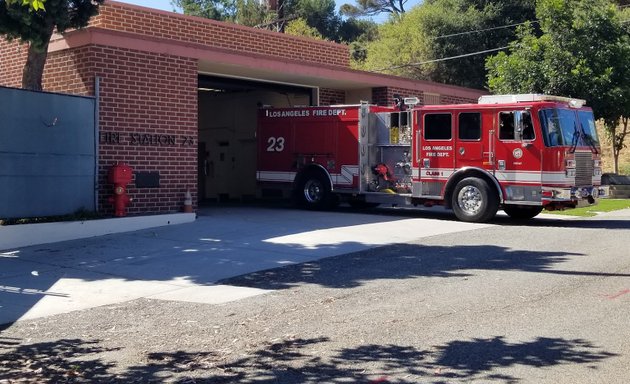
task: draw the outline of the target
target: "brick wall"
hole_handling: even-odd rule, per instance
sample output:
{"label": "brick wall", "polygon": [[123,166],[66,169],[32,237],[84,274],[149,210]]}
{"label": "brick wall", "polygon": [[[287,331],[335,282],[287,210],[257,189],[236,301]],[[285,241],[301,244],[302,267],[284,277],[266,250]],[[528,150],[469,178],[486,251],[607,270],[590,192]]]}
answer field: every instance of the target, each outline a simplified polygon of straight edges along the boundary
{"label": "brick wall", "polygon": [[45,91],[67,93],[86,96],[94,96],[94,64],[92,61],[95,57],[94,53],[87,47],[74,49],[58,52],[49,52],[46,64],[43,78],[42,87]]}
{"label": "brick wall", "polygon": [[129,213],[159,213],[180,211],[183,204],[184,194],[188,187],[196,202],[197,176],[197,61],[192,59],[98,46],[90,46],[89,51],[90,63],[96,68],[94,74],[100,77],[100,139],[99,184],[105,186],[98,206],[112,210],[106,200],[113,190],[107,183],[107,170],[118,161],[128,163],[135,172],[160,172],[160,188],[137,188],[132,184],[129,193],[134,200],[129,209]]}
{"label": "brick wall", "polygon": [[[420,105],[424,105],[425,103],[424,93],[419,90],[390,87],[380,87],[372,89],[372,102],[378,105],[392,105],[394,96],[396,93],[402,97],[416,97],[420,100]],[[431,102],[428,104],[436,104],[434,99],[439,98],[439,104],[454,104],[477,103],[477,98],[469,98],[444,94],[437,95],[431,94],[429,98]]]}
{"label": "brick wall", "polygon": [[346,94],[344,90],[340,90],[327,88],[321,88],[319,91],[319,105],[325,106],[327,105],[344,104],[346,101]]}
{"label": "brick wall", "polygon": [[[91,56],[87,47],[77,49],[60,52],[52,52],[48,54],[43,78],[42,87],[45,91],[67,93],[88,96],[94,96],[94,77],[90,65]],[[0,38],[0,85],[21,88],[22,73],[26,60],[28,46],[15,41],[9,42]]]}
{"label": "brick wall", "polygon": [[420,104],[423,104],[423,96],[422,91],[410,89],[406,89],[393,87],[378,87],[372,89],[372,102],[377,105],[386,106],[393,105],[394,101],[394,95],[399,95],[404,98],[407,97],[416,97],[420,100]]}
{"label": "brick wall", "polygon": [[25,45],[21,45],[16,41],[10,42],[0,37],[0,85],[11,87],[21,87],[22,71],[26,60],[27,48]]}
{"label": "brick wall", "polygon": [[478,99],[466,98],[453,96],[442,94],[440,97],[440,103],[443,104],[462,104],[471,103],[476,104],[478,101]]}
{"label": "brick wall", "polygon": [[265,30],[257,29],[195,17],[140,8],[117,2],[107,2],[100,7],[100,14],[91,20],[90,25],[101,28],[196,44],[239,52],[261,54],[278,58],[345,67],[349,67],[350,59],[349,48],[345,45],[293,36]]}

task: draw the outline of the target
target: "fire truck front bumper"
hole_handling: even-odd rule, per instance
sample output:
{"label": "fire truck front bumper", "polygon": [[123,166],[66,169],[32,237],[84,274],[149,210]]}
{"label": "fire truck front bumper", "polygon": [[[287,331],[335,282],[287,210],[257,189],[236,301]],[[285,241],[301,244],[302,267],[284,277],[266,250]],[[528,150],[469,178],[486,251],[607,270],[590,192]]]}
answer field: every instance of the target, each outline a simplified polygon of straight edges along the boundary
{"label": "fire truck front bumper", "polygon": [[552,187],[542,187],[542,197],[543,205],[561,205],[577,207],[589,206],[595,204],[599,198],[609,198],[609,190],[608,186],[588,186],[586,187],[574,187],[570,188]]}

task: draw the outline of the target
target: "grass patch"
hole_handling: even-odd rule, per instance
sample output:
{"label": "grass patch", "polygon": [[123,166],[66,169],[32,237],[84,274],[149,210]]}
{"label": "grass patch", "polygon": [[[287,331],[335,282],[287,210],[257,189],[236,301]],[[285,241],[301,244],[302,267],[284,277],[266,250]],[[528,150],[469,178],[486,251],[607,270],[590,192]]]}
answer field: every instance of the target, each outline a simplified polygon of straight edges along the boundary
{"label": "grass patch", "polygon": [[597,213],[604,212],[608,212],[630,208],[630,199],[600,199],[597,205],[593,206],[586,207],[566,210],[560,211],[545,211],[545,213],[564,215],[586,217],[592,217],[597,215]]}
{"label": "grass patch", "polygon": [[54,222],[77,221],[82,221],[99,219],[104,217],[106,217],[102,215],[95,212],[83,209],[80,209],[72,214],[56,216],[35,217],[27,218],[20,218],[0,219],[0,225],[18,225],[23,224],[46,223]]}

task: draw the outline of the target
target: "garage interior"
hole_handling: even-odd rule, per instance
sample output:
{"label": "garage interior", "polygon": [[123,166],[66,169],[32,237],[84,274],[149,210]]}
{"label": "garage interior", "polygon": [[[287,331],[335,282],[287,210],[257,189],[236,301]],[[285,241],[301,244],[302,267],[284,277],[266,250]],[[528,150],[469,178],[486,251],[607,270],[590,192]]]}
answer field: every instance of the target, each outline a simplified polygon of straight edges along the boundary
{"label": "garage interior", "polygon": [[283,197],[281,196],[264,196],[269,193],[257,189],[256,176],[257,148],[255,136],[258,110],[265,105],[276,108],[318,105],[318,88],[210,75],[200,74],[198,78],[198,195],[200,204],[214,202],[246,202],[265,197]]}

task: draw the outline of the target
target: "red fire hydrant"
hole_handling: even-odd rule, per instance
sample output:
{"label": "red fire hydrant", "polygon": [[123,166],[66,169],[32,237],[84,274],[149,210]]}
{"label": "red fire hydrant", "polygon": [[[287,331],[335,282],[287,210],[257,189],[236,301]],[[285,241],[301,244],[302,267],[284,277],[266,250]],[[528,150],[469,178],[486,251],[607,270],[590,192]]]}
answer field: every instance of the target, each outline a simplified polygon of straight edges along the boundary
{"label": "red fire hydrant", "polygon": [[122,162],[113,166],[112,167],[109,172],[109,182],[114,184],[114,195],[109,198],[109,202],[114,205],[114,215],[118,217],[126,216],[126,206],[129,205],[132,200],[126,192],[126,185],[130,183],[132,179],[132,168]]}

